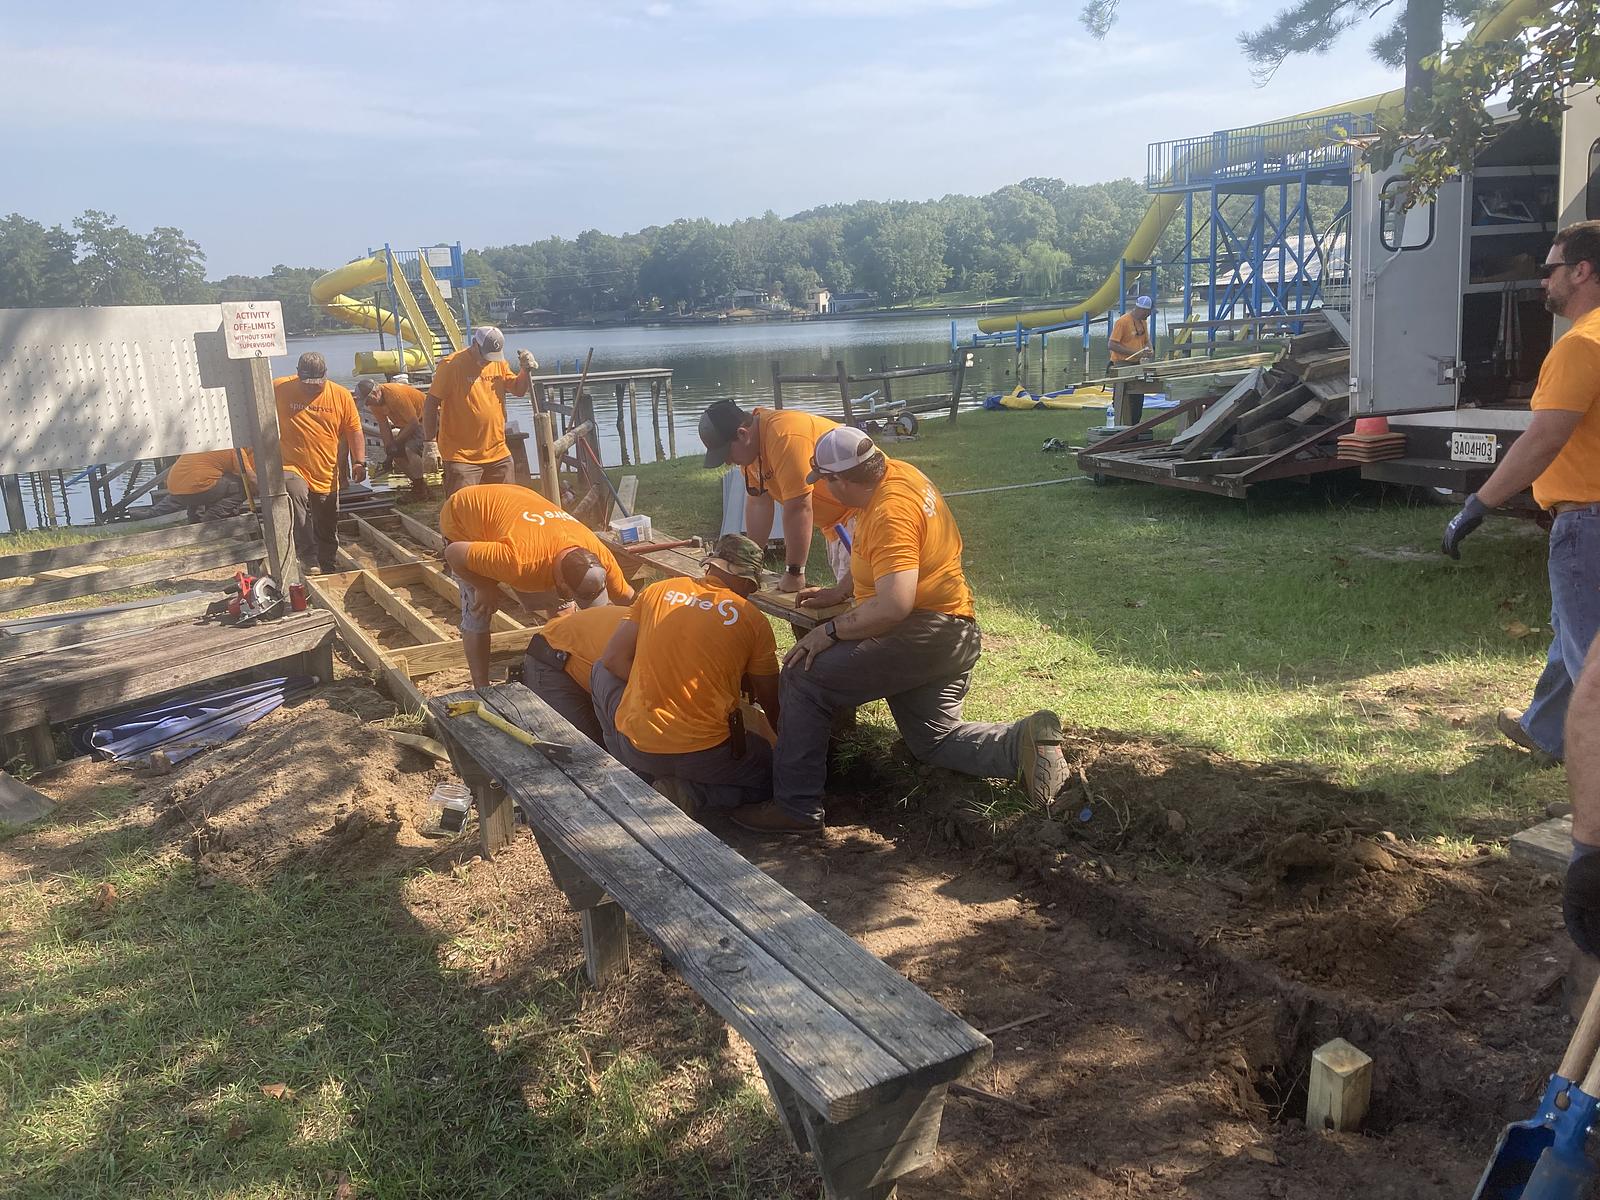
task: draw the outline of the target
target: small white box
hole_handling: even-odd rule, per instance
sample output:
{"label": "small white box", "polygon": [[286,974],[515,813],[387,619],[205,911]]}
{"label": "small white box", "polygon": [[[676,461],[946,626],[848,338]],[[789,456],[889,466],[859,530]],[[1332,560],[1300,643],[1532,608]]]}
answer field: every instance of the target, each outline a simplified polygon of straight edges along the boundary
{"label": "small white box", "polygon": [[609,523],[609,527],[622,545],[630,545],[648,542],[652,538],[651,520],[648,515],[640,514],[629,517],[613,519]]}

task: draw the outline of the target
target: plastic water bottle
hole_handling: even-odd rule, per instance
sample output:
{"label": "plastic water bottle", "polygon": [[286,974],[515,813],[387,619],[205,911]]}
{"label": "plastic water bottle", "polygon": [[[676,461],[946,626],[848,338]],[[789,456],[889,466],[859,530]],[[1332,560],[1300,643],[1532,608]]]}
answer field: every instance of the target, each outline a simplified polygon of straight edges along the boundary
{"label": "plastic water bottle", "polygon": [[459,783],[441,782],[435,786],[429,800],[439,808],[439,825],[441,829],[450,832],[459,832],[463,827],[466,816],[471,806],[471,792],[465,785]]}

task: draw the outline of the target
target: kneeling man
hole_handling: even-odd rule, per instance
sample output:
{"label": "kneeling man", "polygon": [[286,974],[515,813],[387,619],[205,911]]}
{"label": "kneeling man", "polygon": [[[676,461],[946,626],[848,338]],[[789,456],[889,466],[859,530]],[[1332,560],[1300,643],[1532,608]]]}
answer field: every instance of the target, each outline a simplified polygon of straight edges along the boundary
{"label": "kneeling man", "polygon": [[[1035,804],[1048,804],[1065,781],[1059,716],[1044,710],[1011,724],[964,722],[961,709],[982,644],[961,562],[963,539],[940,493],[922,473],[908,463],[888,459],[861,430],[840,426],[818,440],[811,479],[826,480],[842,504],[859,510],[850,574],[857,607],[811,631],[788,653],[783,673],[773,801],[734,815],[735,823],[761,833],[808,833],[822,830],[828,742],[835,713],[884,698],[909,751],[920,761],[979,777],[1021,779]],[[801,592],[799,600],[820,606],[840,603],[848,596],[838,587]]]}
{"label": "kneeling man", "polygon": [[675,778],[704,806],[724,809],[766,801],[771,794],[772,748],[763,738],[744,729],[739,700],[746,680],[769,721],[776,727],[779,712],[776,643],[766,616],[746,598],[760,587],[761,550],[747,538],[729,534],[718,540],[699,580],[677,576],[643,589],[595,667],[590,686],[611,755],[648,781]]}
{"label": "kneeling man", "polygon": [[630,614],[628,607],[608,604],[564,613],[549,621],[532,637],[524,658],[523,683],[591,741],[604,746],[604,737],[589,690],[593,668],[618,627]]}

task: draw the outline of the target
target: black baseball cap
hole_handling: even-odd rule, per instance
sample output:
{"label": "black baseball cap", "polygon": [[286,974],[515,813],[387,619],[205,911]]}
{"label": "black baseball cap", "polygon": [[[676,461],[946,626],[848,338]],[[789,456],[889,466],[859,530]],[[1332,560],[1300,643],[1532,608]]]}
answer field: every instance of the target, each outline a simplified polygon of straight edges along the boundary
{"label": "black baseball cap", "polygon": [[718,400],[702,412],[699,424],[699,436],[707,450],[703,466],[708,469],[722,466],[728,462],[728,452],[732,441],[749,416],[731,400]]}

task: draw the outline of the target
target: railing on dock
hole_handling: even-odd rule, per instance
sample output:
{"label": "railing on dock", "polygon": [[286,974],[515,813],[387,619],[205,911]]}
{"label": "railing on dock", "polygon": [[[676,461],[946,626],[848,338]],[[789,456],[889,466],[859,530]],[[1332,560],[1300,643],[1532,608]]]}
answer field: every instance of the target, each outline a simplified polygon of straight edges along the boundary
{"label": "railing on dock", "polygon": [[[949,422],[956,423],[963,387],[966,368],[973,363],[973,353],[968,350],[957,350],[949,362],[850,373],[842,360],[836,360],[833,373],[783,374],[779,360],[773,360],[771,367],[774,409],[784,409],[784,385],[818,385],[836,387],[843,419],[846,424],[855,425],[862,413],[857,411],[865,400],[865,415],[902,412],[948,411]],[[893,390],[896,382],[944,375],[950,382],[950,392],[901,403],[894,401]],[[878,383],[882,386],[869,397],[855,398],[851,397],[851,384]]]}

